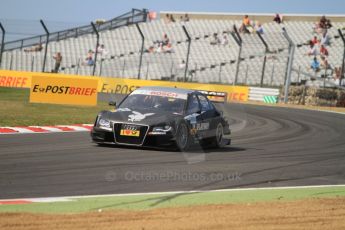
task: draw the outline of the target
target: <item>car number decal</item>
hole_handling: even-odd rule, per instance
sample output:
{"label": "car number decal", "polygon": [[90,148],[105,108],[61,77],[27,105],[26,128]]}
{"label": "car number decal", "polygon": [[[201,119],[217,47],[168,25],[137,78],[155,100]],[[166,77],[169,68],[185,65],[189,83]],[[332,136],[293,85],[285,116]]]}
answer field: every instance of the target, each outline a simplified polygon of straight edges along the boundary
{"label": "car number decal", "polygon": [[192,128],[197,130],[199,131],[208,130],[209,128],[209,124],[207,121],[206,123],[202,123],[192,124]]}

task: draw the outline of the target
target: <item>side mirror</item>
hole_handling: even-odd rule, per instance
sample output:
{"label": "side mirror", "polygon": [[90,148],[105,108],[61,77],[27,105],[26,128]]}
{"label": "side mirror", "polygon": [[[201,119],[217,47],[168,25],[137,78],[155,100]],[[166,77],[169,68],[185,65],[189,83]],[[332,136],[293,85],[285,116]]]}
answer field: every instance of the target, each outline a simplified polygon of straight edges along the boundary
{"label": "side mirror", "polygon": [[116,102],[115,101],[111,101],[107,104],[110,106],[112,106],[116,107]]}

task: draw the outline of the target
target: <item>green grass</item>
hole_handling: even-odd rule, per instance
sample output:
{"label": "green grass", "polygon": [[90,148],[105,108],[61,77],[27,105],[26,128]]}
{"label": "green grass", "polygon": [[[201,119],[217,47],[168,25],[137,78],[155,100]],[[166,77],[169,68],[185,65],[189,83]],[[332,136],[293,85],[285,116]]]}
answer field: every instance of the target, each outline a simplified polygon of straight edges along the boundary
{"label": "green grass", "polygon": [[0,126],[17,126],[40,125],[65,125],[72,124],[93,123],[95,118],[99,111],[110,108],[106,102],[99,102],[98,106],[91,107],[85,106],[78,106],[46,104],[41,104],[29,103],[29,89],[17,89],[0,87]]}
{"label": "green grass", "polygon": [[282,189],[252,190],[238,191],[207,192],[199,193],[170,194],[144,195],[131,195],[90,198],[73,199],[73,201],[49,203],[35,203],[19,205],[0,205],[0,212],[22,212],[45,213],[74,213],[99,211],[99,209],[106,210],[144,210],[158,208],[175,207],[199,205],[216,204],[245,203],[249,203],[273,201],[288,201],[305,199],[310,198],[324,198],[345,197],[345,186],[343,187],[306,188]]}

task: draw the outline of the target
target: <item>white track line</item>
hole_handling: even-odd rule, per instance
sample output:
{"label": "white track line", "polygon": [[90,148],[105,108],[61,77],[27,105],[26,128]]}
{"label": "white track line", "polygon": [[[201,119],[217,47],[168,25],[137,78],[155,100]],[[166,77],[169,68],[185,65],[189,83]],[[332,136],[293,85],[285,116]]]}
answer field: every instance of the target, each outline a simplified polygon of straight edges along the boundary
{"label": "white track line", "polygon": [[111,197],[132,196],[155,195],[168,195],[177,194],[200,193],[221,192],[244,191],[267,190],[273,190],[294,189],[298,189],[319,188],[323,188],[344,187],[345,190],[345,184],[341,185],[323,185],[301,186],[297,186],[275,187],[252,188],[225,189],[213,190],[203,190],[181,191],[159,192],[136,193],[113,194],[95,195],[68,196],[57,197],[35,198],[27,198],[5,199],[0,199],[0,202],[7,201],[25,200],[32,201],[39,200],[39,199],[48,201],[49,199],[52,200],[68,200],[88,198],[94,198]]}
{"label": "white track line", "polygon": [[[322,112],[331,113],[345,115],[345,112],[330,111],[327,110],[315,110],[313,111],[318,111]],[[310,110],[312,110],[311,108]]]}
{"label": "white track line", "polygon": [[60,202],[65,202],[74,201],[74,200],[61,197],[62,198],[58,197],[55,197],[51,198],[34,198],[27,200],[34,203],[43,203]]}

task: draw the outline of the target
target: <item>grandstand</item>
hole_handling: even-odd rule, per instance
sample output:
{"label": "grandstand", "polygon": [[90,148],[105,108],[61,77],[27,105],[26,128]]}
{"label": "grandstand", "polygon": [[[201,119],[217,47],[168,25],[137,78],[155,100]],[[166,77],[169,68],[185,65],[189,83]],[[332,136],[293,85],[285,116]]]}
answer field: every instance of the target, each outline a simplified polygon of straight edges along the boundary
{"label": "grandstand", "polygon": [[[289,41],[282,31],[284,27],[287,34],[295,46],[293,61],[292,82],[298,83],[306,81],[308,85],[325,86],[334,86],[333,71],[334,67],[342,67],[344,62],[344,43],[339,32],[344,33],[345,23],[345,16],[330,16],[333,26],[327,31],[331,39],[331,44],[328,48],[330,54],[328,58],[331,68],[317,72],[311,70],[310,65],[312,58],[306,55],[308,49],[307,42],[315,35],[313,27],[320,17],[313,15],[286,15],[282,24],[278,24],[272,21],[274,15],[266,14],[250,14],[252,21],[258,20],[263,23],[264,34],[242,34],[238,33],[243,14],[219,14],[189,13],[190,21],[179,21],[167,23],[164,19],[165,13],[173,14],[177,20],[184,13],[176,12],[161,12],[160,19],[150,21],[147,16],[148,10],[134,10],[101,24],[96,24],[96,31],[90,26],[84,26],[54,33],[21,40],[4,43],[4,48],[2,54],[1,69],[28,71],[45,71],[50,72],[54,67],[55,62],[53,58],[56,52],[61,52],[63,57],[60,72],[68,74],[90,75],[113,77],[149,79],[180,81],[186,80],[207,83],[213,83],[251,85],[282,86],[286,80],[289,51]],[[167,34],[172,45],[172,52],[148,52],[149,46],[157,46],[157,42],[162,40],[163,34]],[[90,66],[85,65],[85,59],[89,50],[96,50],[97,43],[105,45],[106,53],[98,54],[96,65]],[[211,45],[214,34],[227,37],[228,41],[226,45]],[[24,49],[40,43],[45,47],[48,40],[48,49],[38,52],[25,52]],[[188,60],[186,69],[180,63]],[[99,33],[99,41],[96,40]]]}

